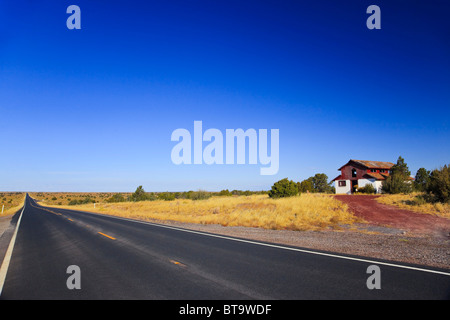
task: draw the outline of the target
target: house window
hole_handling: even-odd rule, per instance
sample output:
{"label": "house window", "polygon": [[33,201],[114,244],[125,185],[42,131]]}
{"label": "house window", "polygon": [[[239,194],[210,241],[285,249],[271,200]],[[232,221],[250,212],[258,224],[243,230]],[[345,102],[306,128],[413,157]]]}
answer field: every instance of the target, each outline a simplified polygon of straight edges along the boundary
{"label": "house window", "polygon": [[356,169],[353,168],[352,171],[352,177],[357,177],[357,173]]}
{"label": "house window", "polygon": [[376,173],[378,171],[375,169],[371,169],[372,174],[373,173]]}
{"label": "house window", "polygon": [[382,173],[385,173],[387,171],[384,169],[380,169],[381,174]]}
{"label": "house window", "polygon": [[338,181],[338,186],[341,187],[345,187],[346,185],[346,181]]}

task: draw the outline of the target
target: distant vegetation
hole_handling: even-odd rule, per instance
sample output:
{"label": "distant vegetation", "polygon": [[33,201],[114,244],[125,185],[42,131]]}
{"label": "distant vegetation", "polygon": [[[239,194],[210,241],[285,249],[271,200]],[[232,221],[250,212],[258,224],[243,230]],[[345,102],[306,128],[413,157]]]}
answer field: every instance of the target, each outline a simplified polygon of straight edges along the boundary
{"label": "distant vegetation", "polygon": [[418,212],[436,215],[443,217],[450,218],[450,165],[445,165],[441,168],[430,171],[424,168],[419,168],[416,173],[414,181],[409,180],[410,172],[406,163],[402,157],[399,157],[397,163],[392,168],[390,175],[383,184],[382,190],[386,193],[383,197],[377,198],[377,201],[386,204],[393,205]]}
{"label": "distant vegetation", "polygon": [[146,192],[142,186],[138,186],[134,193],[126,195],[120,193],[116,193],[105,201],[109,203],[126,202],[151,201],[161,200],[170,201],[178,199],[203,200],[208,199],[213,196],[224,196],[243,195],[264,194],[268,192],[264,191],[246,191],[236,190],[230,191],[226,189],[219,192],[210,192],[202,190],[196,191],[174,192]]}
{"label": "distant vegetation", "polygon": [[420,192],[420,195],[417,195],[417,203],[424,202],[433,203],[437,202],[446,203],[450,203],[450,165],[445,165],[441,168],[430,171],[423,168],[418,169],[415,176],[414,183],[409,179],[411,174],[405,161],[402,157],[399,157],[396,164],[391,168],[391,172],[384,182],[382,188],[383,191],[388,194],[409,194],[412,192]]}
{"label": "distant vegetation", "polygon": [[0,216],[3,208],[3,215],[8,215],[14,213],[20,209],[22,207],[25,196],[25,193],[21,192],[0,192]]}

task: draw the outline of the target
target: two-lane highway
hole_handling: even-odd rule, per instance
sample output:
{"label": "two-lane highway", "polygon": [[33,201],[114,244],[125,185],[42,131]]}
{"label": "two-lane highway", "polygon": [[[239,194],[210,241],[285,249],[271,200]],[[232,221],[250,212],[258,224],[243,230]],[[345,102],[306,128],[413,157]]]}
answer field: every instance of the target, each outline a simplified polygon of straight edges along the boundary
{"label": "two-lane highway", "polygon": [[[15,239],[5,277],[0,298],[7,299],[290,299],[450,299],[450,273],[442,270],[434,270],[312,251],[298,248],[269,244],[192,231],[168,226],[70,210],[42,207],[27,195],[25,206],[20,218]],[[366,282],[369,276],[366,269],[371,265],[377,265],[381,272],[381,289],[368,289]],[[72,265],[79,266],[81,289],[69,289],[66,282],[72,273],[67,273],[67,268]]]}

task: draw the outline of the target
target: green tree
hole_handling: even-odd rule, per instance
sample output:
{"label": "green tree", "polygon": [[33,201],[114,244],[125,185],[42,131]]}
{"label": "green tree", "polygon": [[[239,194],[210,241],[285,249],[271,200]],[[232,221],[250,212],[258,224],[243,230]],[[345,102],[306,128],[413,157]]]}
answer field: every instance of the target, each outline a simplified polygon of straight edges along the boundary
{"label": "green tree", "polygon": [[430,176],[430,180],[426,191],[433,195],[436,201],[444,202],[450,202],[450,163],[448,166],[446,165],[440,169],[433,170]]}
{"label": "green tree", "polygon": [[398,175],[396,174],[401,175],[407,178],[409,178],[411,174],[407,165],[404,159],[400,156],[399,157],[396,164],[391,168],[391,174]]}
{"label": "green tree", "polygon": [[137,202],[138,201],[144,201],[148,198],[146,193],[142,186],[138,186],[136,190],[131,196],[131,201]]}
{"label": "green tree", "polygon": [[429,182],[430,182],[430,174],[432,173],[424,168],[421,168],[416,172],[414,184],[414,189],[422,192],[427,190]]}
{"label": "green tree", "polygon": [[391,172],[389,176],[383,181],[382,188],[383,192],[394,194],[403,193],[410,193],[412,190],[412,185],[409,179],[411,174],[406,163],[400,155],[396,164],[391,168]]}
{"label": "green tree", "polygon": [[326,193],[331,192],[331,187],[329,183],[328,182],[328,177],[326,174],[322,173],[316,173],[311,179],[311,181],[313,185],[313,189],[315,192]]}
{"label": "green tree", "polygon": [[311,192],[313,192],[314,191],[313,186],[313,182],[312,184],[311,178],[307,179],[306,179],[301,182],[297,182],[297,186],[300,193]]}
{"label": "green tree", "polygon": [[287,179],[289,178],[285,178],[276,182],[275,182],[268,194],[269,194],[269,197],[273,198],[288,197],[296,195],[299,193],[297,186],[297,185],[294,181],[290,180]]}

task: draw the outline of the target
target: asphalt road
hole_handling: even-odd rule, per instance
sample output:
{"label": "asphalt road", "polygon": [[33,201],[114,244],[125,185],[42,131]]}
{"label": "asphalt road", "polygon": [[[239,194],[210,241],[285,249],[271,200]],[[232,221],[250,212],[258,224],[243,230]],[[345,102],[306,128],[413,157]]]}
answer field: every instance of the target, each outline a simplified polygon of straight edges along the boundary
{"label": "asphalt road", "polygon": [[[150,223],[141,222],[76,211],[41,207],[27,195],[25,209],[14,217],[14,223],[20,221],[12,253],[1,293],[0,299],[157,299],[184,300],[203,299],[207,300],[272,299],[290,300],[297,299],[450,299],[450,274],[447,270],[417,269],[413,266],[390,264],[385,261],[375,261],[311,251],[293,247],[281,246],[197,232]],[[380,267],[380,289],[368,289],[366,282],[371,275],[366,271],[371,264]],[[68,289],[67,280],[75,274],[67,272],[68,266],[79,266],[80,289]]]}

